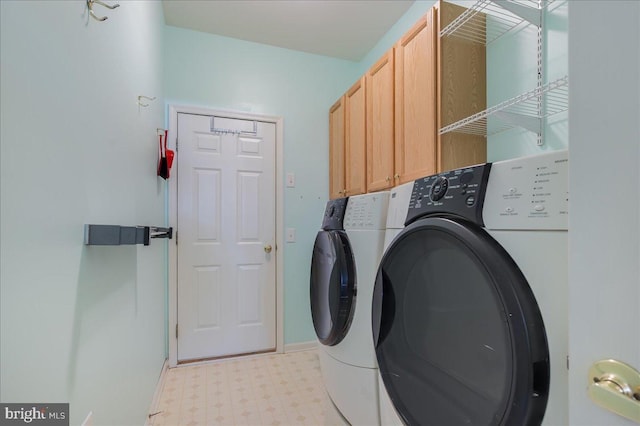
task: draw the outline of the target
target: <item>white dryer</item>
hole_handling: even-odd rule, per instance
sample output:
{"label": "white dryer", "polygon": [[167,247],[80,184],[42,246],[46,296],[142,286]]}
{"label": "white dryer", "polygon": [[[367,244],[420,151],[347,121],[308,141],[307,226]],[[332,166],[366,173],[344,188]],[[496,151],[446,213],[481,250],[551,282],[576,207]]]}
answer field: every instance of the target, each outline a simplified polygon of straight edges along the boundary
{"label": "white dryer", "polygon": [[413,188],[414,182],[409,182],[393,188],[390,192],[385,231],[384,250],[386,250],[393,240],[401,231],[404,227],[408,211],[409,204]]}
{"label": "white dryer", "polygon": [[[373,343],[371,324],[371,307],[375,277],[383,249],[389,191],[349,197],[343,223],[346,239],[341,238],[336,249],[328,248],[322,238],[316,239],[311,270],[311,305],[314,327],[320,343],[318,352],[325,385],[331,400],[350,424],[354,426],[371,426],[380,424],[378,404],[378,379],[376,358]],[[339,324],[332,319],[339,316],[348,320],[338,328],[339,332],[333,333],[325,331]],[[348,259],[349,255],[326,255],[332,252],[351,253],[352,261]],[[353,262],[354,267],[340,267],[342,257],[346,263]],[[325,340],[323,336],[334,336]]]}
{"label": "white dryer", "polygon": [[385,251],[377,274],[372,313],[373,333],[382,385],[380,406],[383,424],[434,425],[464,424],[477,425],[560,425],[568,423],[568,377],[566,365],[568,352],[567,284],[568,152],[560,151],[530,157],[464,168],[417,180],[414,184],[405,227]]}

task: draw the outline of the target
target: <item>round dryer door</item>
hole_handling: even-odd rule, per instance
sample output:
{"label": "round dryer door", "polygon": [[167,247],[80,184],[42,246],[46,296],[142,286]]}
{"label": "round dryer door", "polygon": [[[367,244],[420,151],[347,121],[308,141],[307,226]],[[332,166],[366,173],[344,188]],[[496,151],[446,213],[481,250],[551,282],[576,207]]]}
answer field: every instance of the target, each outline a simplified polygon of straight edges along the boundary
{"label": "round dryer door", "polygon": [[312,255],[310,286],[310,299],[312,318],[316,334],[321,343],[328,346],[336,345],[344,338],[348,331],[354,314],[356,290],[356,276],[354,258],[348,238],[344,231],[335,230],[333,231],[321,231],[317,234]]}
{"label": "round dryer door", "polygon": [[481,228],[466,222],[439,217],[428,217],[406,227],[387,250],[381,262],[375,284],[372,320],[377,359],[385,388],[397,412],[407,425],[539,425],[545,412],[549,386],[549,358],[545,329],[537,303],[524,276],[506,251]]}

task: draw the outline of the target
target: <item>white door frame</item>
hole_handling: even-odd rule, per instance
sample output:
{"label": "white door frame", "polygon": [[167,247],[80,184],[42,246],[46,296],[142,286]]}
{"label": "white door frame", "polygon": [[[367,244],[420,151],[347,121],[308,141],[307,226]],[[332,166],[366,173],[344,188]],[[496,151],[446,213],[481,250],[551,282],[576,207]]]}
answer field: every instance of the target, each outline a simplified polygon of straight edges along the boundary
{"label": "white door frame", "polygon": [[[276,128],[276,168],[275,172],[276,183],[275,187],[276,199],[276,224],[275,228],[276,248],[275,252],[276,262],[276,353],[284,353],[283,298],[283,260],[280,249],[284,247],[283,236],[283,117],[254,114],[189,106],[169,105],[169,130],[167,144],[168,149],[176,150],[176,134],[178,115],[180,113],[221,116],[230,118],[261,121],[275,124]],[[169,242],[168,249],[168,326],[169,366],[174,368],[177,364],[178,345],[175,331],[178,319],[177,304],[177,244],[175,238]],[[168,221],[170,226],[179,233],[177,226],[177,182],[175,171],[169,179],[168,194]]]}

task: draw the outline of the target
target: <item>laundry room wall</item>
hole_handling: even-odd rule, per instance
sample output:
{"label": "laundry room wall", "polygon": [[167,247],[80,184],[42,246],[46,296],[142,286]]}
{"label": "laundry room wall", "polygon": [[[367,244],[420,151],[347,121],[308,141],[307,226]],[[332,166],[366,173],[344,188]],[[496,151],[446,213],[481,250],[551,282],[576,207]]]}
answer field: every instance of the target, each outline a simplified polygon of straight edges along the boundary
{"label": "laundry room wall", "polygon": [[[362,75],[388,51],[422,16],[438,1],[434,0],[416,0],[413,4],[362,59],[358,65],[358,75]],[[467,1],[467,3],[473,4],[473,1]],[[459,0],[454,3],[460,3]]]}
{"label": "laundry room wall", "polygon": [[284,173],[295,172],[296,186],[284,189],[284,227],[296,229],[296,243],[285,243],[284,252],[284,344],[313,341],[315,337],[311,320],[309,301],[309,279],[311,254],[316,233],[319,229],[328,195],[328,109],[357,77],[357,63],[168,26],[165,29],[165,92],[167,104],[200,106],[220,110],[227,110],[279,116],[284,117]]}
{"label": "laundry room wall", "polygon": [[[536,88],[538,59],[537,51],[538,37],[537,26],[522,24],[487,46],[487,106],[492,107]],[[521,128],[515,128],[487,137],[487,160],[491,162],[531,155],[543,152],[568,148],[568,112],[562,112],[545,120],[543,145],[537,146],[537,134]],[[568,75],[568,0],[558,0],[550,3],[543,13],[542,38],[542,63],[543,85]]]}
{"label": "laundry room wall", "polygon": [[[85,223],[125,225],[164,225],[164,182],[156,176],[157,128],[164,125],[162,90],[162,30],[164,23],[161,2],[125,1],[115,11],[96,5],[96,14],[109,16],[103,23],[89,17],[85,1],[0,1],[1,115],[0,292],[0,400],[5,403],[70,403],[70,424],[79,425],[91,410],[94,425],[143,425],[165,357],[165,241],[153,240],[150,246],[84,246],[83,229]],[[156,96],[146,109],[137,105],[137,95]]]}

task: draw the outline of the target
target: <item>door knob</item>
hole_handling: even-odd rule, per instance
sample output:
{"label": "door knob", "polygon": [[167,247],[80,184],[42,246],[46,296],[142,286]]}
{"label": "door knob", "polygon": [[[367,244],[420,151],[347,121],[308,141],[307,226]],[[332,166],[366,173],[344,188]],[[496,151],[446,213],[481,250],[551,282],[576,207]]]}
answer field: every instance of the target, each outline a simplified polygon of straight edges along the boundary
{"label": "door knob", "polygon": [[272,246],[270,245],[265,245],[264,247],[264,251],[267,253],[271,253],[272,249]]}
{"label": "door knob", "polygon": [[589,370],[589,381],[588,392],[591,399],[602,407],[636,422],[640,423],[640,372],[625,363],[611,359],[599,361],[593,364]]}

